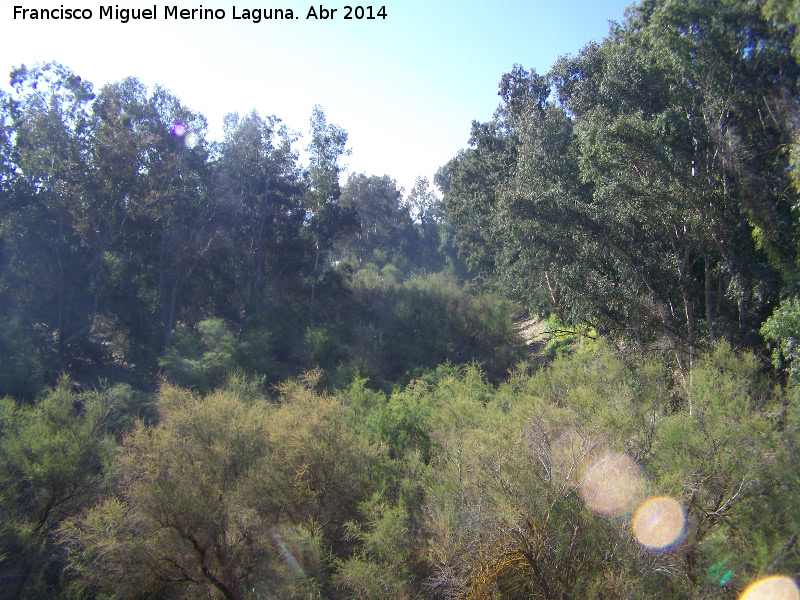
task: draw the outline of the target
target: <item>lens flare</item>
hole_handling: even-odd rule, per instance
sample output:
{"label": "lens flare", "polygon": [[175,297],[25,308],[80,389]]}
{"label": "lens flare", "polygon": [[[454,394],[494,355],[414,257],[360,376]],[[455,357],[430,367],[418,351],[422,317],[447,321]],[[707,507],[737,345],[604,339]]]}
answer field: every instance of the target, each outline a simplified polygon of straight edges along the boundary
{"label": "lens flare", "polygon": [[181,137],[185,135],[187,130],[184,124],[180,122],[176,122],[173,127],[172,132],[173,136]]}
{"label": "lens flare", "polygon": [[734,572],[732,569],[730,569],[724,573],[720,579],[719,584],[721,586],[723,586],[727,584],[733,576]]}
{"label": "lens flare", "polygon": [[303,569],[297,561],[292,553],[278,532],[274,527],[271,527],[268,532],[272,540],[278,548],[281,557],[283,561],[294,575],[300,577],[305,577],[305,573]]}
{"label": "lens flare", "polygon": [[633,534],[640,543],[647,548],[655,550],[663,550],[673,545],[681,539],[685,530],[685,514],[680,504],[674,499],[664,496],[651,498],[638,507],[632,521]]}
{"label": "lens flare", "polygon": [[710,583],[714,583],[720,586],[725,586],[730,581],[734,574],[734,570],[728,567],[728,558],[721,558],[714,563],[709,569],[706,575],[706,580]]}
{"label": "lens flare", "polygon": [[800,591],[792,578],[778,575],[768,577],[755,582],[745,589],[738,600],[800,600]]}
{"label": "lens flare", "polygon": [[188,133],[184,139],[185,146],[190,149],[195,147],[199,141],[199,139],[197,135],[193,133]]}
{"label": "lens flare", "polygon": [[645,491],[645,481],[640,469],[633,459],[624,454],[616,453],[609,453],[598,458],[590,465],[585,474],[580,486],[582,499],[590,509],[600,514],[608,516],[620,516],[631,513],[640,503]]}

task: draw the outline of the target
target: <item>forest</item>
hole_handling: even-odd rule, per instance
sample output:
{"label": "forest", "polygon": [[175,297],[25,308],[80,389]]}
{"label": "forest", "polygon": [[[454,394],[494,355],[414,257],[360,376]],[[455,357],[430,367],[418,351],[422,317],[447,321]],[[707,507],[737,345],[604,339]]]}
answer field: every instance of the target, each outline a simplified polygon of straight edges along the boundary
{"label": "forest", "polygon": [[288,129],[277,116],[228,114],[222,140],[208,140],[206,120],[163,87],[148,88],[133,77],[97,88],[58,62],[15,67],[0,98],[0,599],[113,600],[398,599],[800,599],[800,57],[800,8],[795,0],[640,0],[604,38],[558,60],[545,75],[518,65],[499,77],[498,106],[490,122],[472,122],[468,147],[408,191],[386,174],[347,173],[348,135],[316,105],[303,135]]}

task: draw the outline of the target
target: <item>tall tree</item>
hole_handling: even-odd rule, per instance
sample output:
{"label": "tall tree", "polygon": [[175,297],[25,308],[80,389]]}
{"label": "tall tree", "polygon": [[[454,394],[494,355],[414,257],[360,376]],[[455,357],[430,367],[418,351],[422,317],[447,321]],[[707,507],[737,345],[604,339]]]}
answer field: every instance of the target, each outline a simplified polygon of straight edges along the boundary
{"label": "tall tree", "polygon": [[625,25],[615,27],[602,45],[590,44],[576,57],[560,59],[549,76],[557,94],[552,98],[547,80],[517,68],[502,79],[500,93],[503,100],[491,123],[473,125],[472,146],[449,164],[448,210],[457,225],[463,254],[496,284],[541,308],[549,297],[552,309],[565,319],[626,331],[639,340],[665,335],[687,368],[700,341],[713,341],[720,330],[729,336],[752,333],[765,315],[779,282],[776,265],[793,260],[791,204],[786,196],[786,133],[777,123],[764,120],[776,98],[795,93],[798,69],[785,38],[767,25],[756,7],[737,2],[697,2],[681,5],[651,1],[632,8]]}
{"label": "tall tree", "polygon": [[412,230],[412,225],[407,208],[401,204],[402,193],[395,182],[387,174],[381,177],[362,174],[352,174],[342,191],[339,203],[343,209],[348,209],[354,213],[358,221],[358,227],[351,236],[343,237],[337,245],[341,256],[346,259],[352,259],[359,268],[378,249],[388,256],[402,252],[409,241]]}
{"label": "tall tree", "polygon": [[151,149],[157,129],[151,126],[146,87],[136,79],[129,78],[117,83],[105,85],[100,89],[92,108],[96,119],[91,146],[93,171],[92,192],[96,205],[93,212],[95,241],[104,258],[102,288],[104,295],[102,309],[107,335],[126,340],[125,344],[115,344],[124,360],[144,365],[160,343],[159,325],[151,316],[158,313],[152,303],[158,295],[148,274],[152,239],[152,226],[147,209],[151,185],[150,164],[155,157]]}
{"label": "tall tree", "polygon": [[[773,101],[796,87],[797,68],[784,39],[766,24],[755,7],[737,2],[696,2],[679,6],[650,2],[631,10],[625,27],[618,30],[588,59],[558,66],[557,84],[562,102],[577,115],[582,178],[594,186],[593,196],[599,208],[610,207],[602,219],[617,222],[624,237],[643,240],[645,244],[627,244],[634,252],[643,247],[658,248],[669,286],[653,297],[664,329],[680,337],[691,358],[703,316],[705,333],[712,342],[718,326],[729,334],[750,332],[763,318],[767,302],[774,301],[763,290],[778,287],[777,274],[769,264],[791,259],[788,205],[785,201],[785,158],[780,151],[786,135],[777,124],[763,121]],[[621,219],[620,203],[637,210]],[[585,93],[593,88],[603,90],[592,98]],[[634,225],[643,237],[632,236]]]}
{"label": "tall tree", "polygon": [[98,308],[97,279],[103,262],[92,240],[93,232],[87,228],[92,202],[88,181],[91,173],[90,138],[93,119],[89,111],[89,103],[93,97],[92,86],[66,68],[53,63],[28,69],[23,66],[13,71],[11,78],[14,95],[9,106],[13,148],[4,156],[8,169],[3,177],[6,190],[3,213],[4,267],[0,274],[5,301],[25,322],[42,324],[40,344],[46,345],[65,363],[80,355]]}
{"label": "tall tree", "polygon": [[275,287],[280,276],[299,268],[299,233],[304,214],[300,202],[302,189],[297,153],[291,148],[295,138],[276,116],[263,118],[255,111],[243,118],[234,113],[225,118],[225,136],[215,170],[215,188],[225,209],[235,275],[241,298],[241,309],[245,318],[251,309],[252,296],[264,296],[269,288]]}
{"label": "tall tree", "polygon": [[314,261],[311,276],[311,290],[309,316],[310,324],[314,325],[314,308],[316,285],[320,270],[320,260],[331,247],[337,236],[342,234],[352,215],[343,212],[337,202],[341,191],[339,181],[340,175],[344,168],[340,161],[351,152],[346,148],[348,133],[338,125],[328,123],[324,112],[321,106],[315,105],[313,109],[310,124],[311,141],[306,148],[310,155],[310,162],[308,170],[309,191],[306,197],[307,227],[314,250]]}
{"label": "tall tree", "polygon": [[[219,228],[214,199],[210,192],[210,173],[207,147],[202,138],[206,125],[204,117],[184,107],[176,97],[160,87],[149,90],[136,79],[128,79],[116,84],[110,84],[101,89],[95,107],[100,123],[94,136],[97,186],[97,197],[102,201],[100,213],[113,224],[111,232],[116,243],[113,255],[120,275],[125,272],[128,281],[136,281],[139,291],[134,293],[145,303],[148,314],[158,315],[153,326],[160,331],[156,344],[163,347],[169,343],[169,337],[179,315],[181,295],[217,236]],[[118,296],[125,288],[124,277],[118,277],[115,292]]]}
{"label": "tall tree", "polygon": [[449,225],[443,198],[430,188],[430,183],[426,177],[417,177],[414,186],[408,194],[405,201],[411,215],[417,225],[418,232],[415,256],[416,261],[425,269],[431,272],[441,270],[444,266],[446,257],[442,247],[445,243],[446,231]]}

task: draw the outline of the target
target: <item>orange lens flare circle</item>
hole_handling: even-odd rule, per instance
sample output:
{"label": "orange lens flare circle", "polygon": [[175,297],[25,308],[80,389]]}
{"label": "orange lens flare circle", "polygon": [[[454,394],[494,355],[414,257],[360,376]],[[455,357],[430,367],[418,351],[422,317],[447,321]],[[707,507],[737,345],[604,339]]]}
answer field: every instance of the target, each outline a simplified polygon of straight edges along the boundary
{"label": "orange lens flare circle", "polygon": [[778,575],[765,578],[755,582],[745,589],[738,600],[800,600],[800,591],[792,578],[785,576]]}
{"label": "orange lens flare circle", "polygon": [[685,530],[685,514],[681,505],[672,498],[663,496],[649,499],[638,508],[632,520],[632,529],[637,541],[648,549],[659,550],[665,549],[677,543],[682,537]]}

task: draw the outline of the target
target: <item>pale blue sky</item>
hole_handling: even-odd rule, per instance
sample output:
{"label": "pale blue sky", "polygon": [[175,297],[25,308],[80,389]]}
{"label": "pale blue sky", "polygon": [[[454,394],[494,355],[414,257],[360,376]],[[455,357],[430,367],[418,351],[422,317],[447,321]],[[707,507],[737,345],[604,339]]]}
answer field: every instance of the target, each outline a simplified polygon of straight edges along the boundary
{"label": "pale blue sky", "polygon": [[[210,138],[220,138],[223,116],[229,112],[275,114],[291,128],[305,135],[313,104],[322,104],[329,120],[347,129],[352,154],[347,160],[350,171],[381,175],[388,174],[409,190],[418,174],[429,177],[467,143],[471,120],[488,120],[498,103],[497,83],[515,62],[545,73],[560,55],[577,53],[588,41],[599,41],[607,34],[609,20],[620,21],[632,0],[572,0],[561,2],[532,0],[456,1],[387,0],[372,7],[386,6],[387,19],[343,21],[345,2],[322,2],[323,7],[338,9],[333,21],[305,20],[310,4],[292,0],[252,3],[223,0],[177,4],[181,8],[225,8],[226,19],[215,21],[164,21],[164,6],[174,2],[156,0],[157,20],[123,23],[99,19],[99,4],[88,0],[0,0],[0,68],[6,88],[11,67],[56,59],[99,88],[104,83],[135,75],[148,85],[163,84],[188,106],[208,117]],[[89,22],[13,20],[13,5],[36,7],[92,8],[94,16]],[[234,4],[239,15],[244,8],[291,8],[298,20],[258,22],[231,19]],[[119,7],[153,7],[154,1],[121,1]]]}

